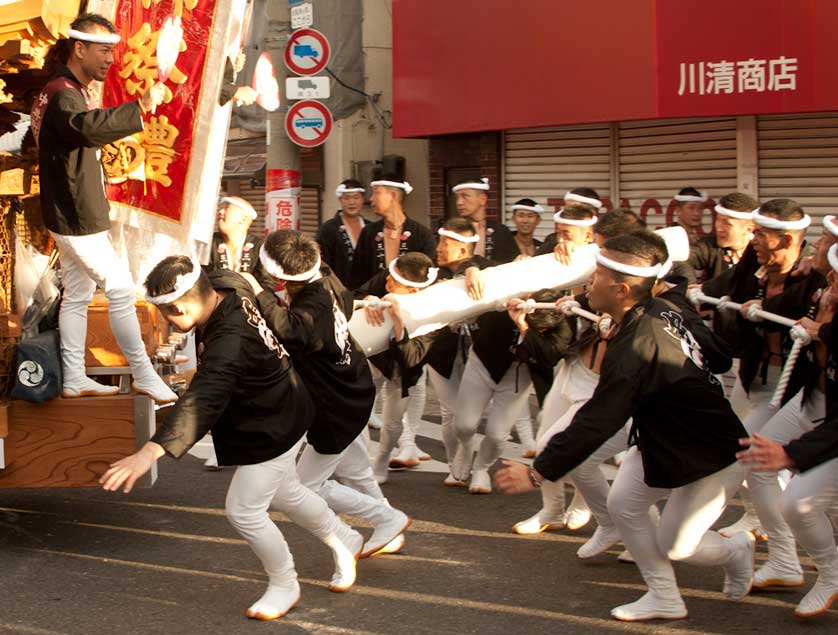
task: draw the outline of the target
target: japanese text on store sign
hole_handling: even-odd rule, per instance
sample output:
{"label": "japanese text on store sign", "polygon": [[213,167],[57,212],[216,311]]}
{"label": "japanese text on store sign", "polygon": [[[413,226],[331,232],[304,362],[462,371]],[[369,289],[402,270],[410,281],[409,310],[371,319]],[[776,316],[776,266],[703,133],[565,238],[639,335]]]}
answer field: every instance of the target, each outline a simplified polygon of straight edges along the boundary
{"label": "japanese text on store sign", "polygon": [[781,56],[775,59],[751,59],[738,61],[700,62],[680,62],[680,80],[678,95],[693,94],[703,95],[796,90],[797,84],[798,59]]}

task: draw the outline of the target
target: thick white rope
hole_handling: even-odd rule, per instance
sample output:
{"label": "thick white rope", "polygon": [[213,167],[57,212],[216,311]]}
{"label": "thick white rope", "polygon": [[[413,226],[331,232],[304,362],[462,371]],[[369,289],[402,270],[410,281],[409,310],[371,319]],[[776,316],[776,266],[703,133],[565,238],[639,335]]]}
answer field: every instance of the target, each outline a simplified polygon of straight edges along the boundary
{"label": "thick white rope", "polygon": [[[606,334],[611,329],[612,321],[609,317],[604,317],[589,311],[582,309],[579,303],[574,301],[568,301],[561,304],[561,311],[566,315],[575,315],[598,325],[598,328],[602,334]],[[557,303],[541,302],[536,302],[532,299],[528,299],[525,304],[527,313],[531,313],[537,310],[557,310]]]}
{"label": "thick white rope", "polygon": [[[796,320],[762,310],[761,304],[753,304],[748,309],[746,318],[756,323],[763,320],[773,322],[791,329],[790,334],[794,342],[782,370],[781,374],[769,405],[774,408],[779,408],[788,385],[801,350],[811,342],[811,338],[808,333]],[[728,297],[716,298],[704,295],[699,289],[693,289],[688,292],[689,300],[695,305],[706,304],[715,305],[718,309],[739,310],[743,308],[741,304],[730,302]]]}

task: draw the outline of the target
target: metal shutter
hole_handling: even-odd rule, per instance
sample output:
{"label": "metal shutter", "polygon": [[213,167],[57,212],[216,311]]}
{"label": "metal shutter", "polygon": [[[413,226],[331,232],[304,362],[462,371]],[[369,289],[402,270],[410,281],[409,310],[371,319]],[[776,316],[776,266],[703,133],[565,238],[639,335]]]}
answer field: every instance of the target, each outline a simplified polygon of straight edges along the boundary
{"label": "metal shutter", "polygon": [[302,232],[314,237],[320,225],[320,188],[317,186],[309,186],[303,185],[301,193],[301,210],[300,229]]}
{"label": "metal shutter", "polygon": [[532,198],[547,209],[536,232],[536,238],[542,238],[553,231],[553,205],[548,204],[548,199],[561,199],[567,190],[577,187],[592,187],[603,197],[610,197],[610,128],[608,123],[505,131],[504,136],[504,220],[512,228],[510,207],[520,198]]}
{"label": "metal shutter", "polygon": [[[690,118],[619,122],[619,198],[627,200],[634,211],[639,212],[646,199],[656,199],[665,214],[676,192],[684,187],[691,186],[706,192],[716,201],[724,194],[737,190],[736,118]],[[664,219],[648,216],[650,227],[664,226]],[[705,231],[711,230],[709,213],[705,213]]]}
{"label": "metal shutter", "polygon": [[760,201],[776,198],[790,198],[799,202],[807,213],[813,216],[813,222],[808,233],[811,239],[821,234],[822,227],[821,218],[829,213],[834,214],[838,200],[838,112],[817,113],[789,115],[762,115],[757,118],[758,150],[759,167],[758,176]]}

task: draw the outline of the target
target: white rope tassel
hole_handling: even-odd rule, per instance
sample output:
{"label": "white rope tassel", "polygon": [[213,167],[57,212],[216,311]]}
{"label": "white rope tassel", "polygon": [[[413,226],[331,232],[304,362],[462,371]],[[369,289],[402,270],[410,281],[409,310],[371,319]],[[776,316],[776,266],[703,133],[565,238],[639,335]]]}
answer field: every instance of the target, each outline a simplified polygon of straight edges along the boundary
{"label": "white rope tassel", "polygon": [[811,342],[811,338],[805,329],[797,323],[791,328],[791,336],[794,342],[786,361],[769,405],[774,408],[779,408],[782,402],[782,399],[790,380],[798,357],[802,349]]}
{"label": "white rope tassel", "polygon": [[[779,408],[788,385],[796,362],[801,350],[811,342],[811,338],[808,333],[796,320],[762,310],[761,304],[754,304],[748,307],[746,319],[756,322],[764,320],[776,323],[791,329],[790,334],[794,342],[787,358],[777,385],[769,405],[774,408]],[[698,288],[688,291],[688,298],[694,305],[707,304],[713,305],[722,310],[741,310],[741,304],[730,301],[728,297],[716,298],[704,295]]]}
{"label": "white rope tassel", "polygon": [[[612,322],[611,317],[601,316],[589,311],[582,309],[580,303],[573,301],[568,301],[561,304],[561,309],[564,315],[575,315],[598,325],[598,329],[603,335],[610,331],[612,326]],[[526,313],[530,314],[537,310],[558,310],[556,303],[537,302],[532,299],[528,299],[525,303]]]}
{"label": "white rope tassel", "polygon": [[708,304],[714,306],[720,310],[733,310],[737,311],[742,308],[742,304],[731,301],[728,295],[718,298],[703,294],[699,288],[689,290],[687,295],[689,300],[695,305]]}

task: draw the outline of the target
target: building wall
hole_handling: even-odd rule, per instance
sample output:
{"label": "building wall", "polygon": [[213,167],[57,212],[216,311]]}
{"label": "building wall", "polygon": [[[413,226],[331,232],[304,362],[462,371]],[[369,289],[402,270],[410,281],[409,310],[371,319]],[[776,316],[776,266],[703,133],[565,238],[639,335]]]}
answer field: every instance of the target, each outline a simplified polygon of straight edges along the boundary
{"label": "building wall", "polygon": [[709,193],[703,224],[705,232],[712,231],[713,207],[722,195],[739,190],[762,201],[779,197],[796,199],[813,218],[810,237],[820,234],[822,216],[833,213],[838,195],[838,111],[801,114],[669,119],[560,126],[433,137],[430,141],[431,211],[433,219],[442,218],[451,206],[450,184],[452,174],[466,173],[468,177],[488,176],[491,183],[489,214],[510,222],[509,210],[517,198],[532,197],[545,208],[538,235],[552,232],[552,214],[561,206],[564,193],[576,186],[594,187],[600,194],[607,209],[619,206],[633,208],[654,228],[671,224],[675,208],[674,196],[681,187],[692,186]]}
{"label": "building wall", "polygon": [[483,133],[444,136],[431,138],[429,144],[430,192],[430,221],[433,227],[442,219],[452,214],[455,210],[451,190],[451,186],[463,178],[489,178],[490,185],[487,217],[494,219],[501,219],[501,133],[489,132]]}
{"label": "building wall", "polygon": [[429,220],[430,197],[429,193],[428,142],[423,139],[393,139],[391,126],[393,104],[392,85],[392,0],[364,0],[363,43],[365,71],[365,92],[371,95],[381,94],[377,103],[379,112],[383,114],[384,123],[370,104],[351,116],[336,123],[330,136],[324,145],[324,184],[321,217],[325,219],[331,217],[336,209],[334,189],[340,181],[353,176],[352,161],[376,161],[389,154],[402,155],[406,160],[406,178],[415,189],[404,202],[407,214],[426,224]]}

